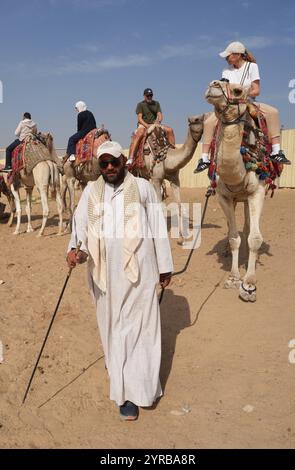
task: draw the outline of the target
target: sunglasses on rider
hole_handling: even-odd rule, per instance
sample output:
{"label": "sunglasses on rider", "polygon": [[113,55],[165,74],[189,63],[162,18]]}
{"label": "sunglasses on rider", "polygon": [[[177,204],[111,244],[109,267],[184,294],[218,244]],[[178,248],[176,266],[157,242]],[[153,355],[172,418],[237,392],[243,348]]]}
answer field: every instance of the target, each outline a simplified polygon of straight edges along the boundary
{"label": "sunglasses on rider", "polygon": [[113,167],[115,168],[119,166],[121,162],[120,159],[116,158],[113,158],[113,159],[101,161],[99,161],[99,165],[101,169],[105,169],[107,168],[109,164]]}

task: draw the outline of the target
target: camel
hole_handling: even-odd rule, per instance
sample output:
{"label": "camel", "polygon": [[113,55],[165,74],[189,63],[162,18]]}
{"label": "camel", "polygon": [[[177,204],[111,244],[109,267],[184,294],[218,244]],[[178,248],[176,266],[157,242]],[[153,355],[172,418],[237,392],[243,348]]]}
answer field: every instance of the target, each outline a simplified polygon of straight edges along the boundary
{"label": "camel", "polygon": [[[10,189],[8,187],[2,175],[0,175],[0,197],[2,193],[5,195],[8,201],[10,209],[10,216],[7,223],[8,223],[9,226],[11,226],[13,218],[13,214],[15,210],[15,205],[13,196]],[[5,205],[5,204],[0,203],[2,204],[3,211],[4,213]]]}
{"label": "camel", "polygon": [[202,136],[203,130],[204,115],[199,115],[188,118],[188,131],[186,140],[182,146],[175,149],[169,147],[167,154],[166,159],[161,162],[154,165],[153,164],[151,155],[144,155],[145,166],[146,167],[140,170],[140,176],[149,178],[155,189],[159,200],[162,200],[161,189],[165,178],[170,182],[175,201],[179,204],[181,203],[180,192],[180,188],[179,171],[192,159],[198,143]]}
{"label": "camel", "polygon": [[66,192],[68,188],[69,193],[70,205],[69,203],[70,221],[68,225],[67,223],[66,231],[70,231],[71,227],[71,222],[75,207],[75,184],[78,180],[83,191],[89,180],[90,181],[96,181],[100,174],[97,156],[96,155],[98,146],[102,144],[104,140],[110,140],[111,136],[107,130],[103,128],[98,131],[103,131],[94,141],[93,150],[92,154],[93,158],[89,161],[82,165],[76,166],[65,157],[64,158],[65,163],[63,164],[62,190],[61,194],[64,205],[66,208]]}
{"label": "camel", "polygon": [[199,141],[203,132],[204,115],[193,116],[188,118],[188,130],[187,137],[183,145],[177,149],[169,148],[165,159],[155,164],[152,154],[144,155],[145,167],[136,171],[139,175],[150,180],[154,187],[159,201],[165,198],[166,188],[164,180],[169,180],[175,202],[177,206],[176,211],[178,221],[179,237],[178,244],[183,245],[185,241],[183,221],[183,216],[187,217],[187,215],[181,206],[180,184],[179,173],[182,168],[192,159]]}
{"label": "camel", "polygon": [[[217,172],[218,176],[216,190],[219,203],[226,217],[228,226],[228,235],[232,258],[231,272],[225,284],[225,288],[238,288],[240,298],[245,301],[256,302],[256,263],[258,251],[262,244],[263,240],[259,225],[264,203],[266,185],[264,180],[260,180],[254,171],[246,171],[245,166],[240,150],[244,127],[243,117],[247,108],[247,90],[240,85],[230,84],[220,81],[212,81],[209,86],[205,95],[208,102],[214,105],[216,116],[221,120],[221,130],[217,153]],[[244,233],[248,240],[249,253],[247,271],[242,281],[239,270],[239,249],[241,241],[237,227],[235,215],[235,207],[238,202],[244,202],[245,223],[244,228]]]}
{"label": "camel", "polygon": [[[26,233],[34,232],[34,230],[31,224],[31,204],[33,188],[36,186],[41,198],[43,217],[41,227],[37,235],[39,237],[43,235],[49,213],[48,202],[48,189],[50,188],[51,192],[55,193],[59,218],[59,226],[58,235],[62,235],[63,207],[60,191],[60,183],[58,167],[56,163],[52,160],[48,159],[49,160],[37,162],[31,173],[26,173],[25,169],[21,170],[18,175],[14,175],[13,181],[10,185],[10,188],[15,200],[16,207],[17,223],[14,235],[20,234],[21,214],[21,208],[20,195],[19,191],[20,187],[24,187],[26,194],[26,198],[27,228]],[[55,151],[53,145],[53,140],[51,134],[46,134],[46,145],[50,154],[55,160]],[[12,225],[13,219],[13,215],[9,225]]]}

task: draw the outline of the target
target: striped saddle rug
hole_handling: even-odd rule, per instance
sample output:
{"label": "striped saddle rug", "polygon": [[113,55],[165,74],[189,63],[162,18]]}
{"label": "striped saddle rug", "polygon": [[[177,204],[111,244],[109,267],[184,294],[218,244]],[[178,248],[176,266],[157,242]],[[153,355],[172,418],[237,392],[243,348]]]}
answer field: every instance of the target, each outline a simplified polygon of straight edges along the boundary
{"label": "striped saddle rug", "polygon": [[81,165],[91,160],[95,155],[96,157],[97,149],[104,141],[110,140],[110,135],[107,129],[95,129],[89,132],[84,138],[79,140],[76,146],[76,155],[75,166]]}

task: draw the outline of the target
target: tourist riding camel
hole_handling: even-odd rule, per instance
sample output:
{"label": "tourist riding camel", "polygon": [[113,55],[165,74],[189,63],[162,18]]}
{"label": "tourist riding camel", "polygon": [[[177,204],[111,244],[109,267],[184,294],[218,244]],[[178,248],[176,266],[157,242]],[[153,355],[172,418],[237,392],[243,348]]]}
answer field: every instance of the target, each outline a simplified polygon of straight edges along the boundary
{"label": "tourist riding camel", "polygon": [[12,169],[12,154],[13,150],[25,140],[29,135],[33,134],[37,134],[37,126],[35,122],[31,118],[31,113],[25,112],[22,119],[15,130],[15,134],[18,138],[6,148],[6,158],[5,167],[2,169],[0,171],[9,173]]}
{"label": "tourist riding camel", "polygon": [[[284,154],[280,147],[280,124],[279,113],[277,109],[267,104],[255,102],[256,97],[260,95],[260,78],[259,69],[255,59],[252,55],[241,42],[233,42],[227,46],[225,50],[218,55],[227,60],[228,67],[223,70],[222,76],[222,80],[229,82],[231,84],[239,84],[248,88],[247,100],[254,102],[263,114],[266,120],[270,140],[272,147],[270,158],[273,162],[285,164],[291,164]],[[204,123],[204,128],[202,154],[194,173],[198,173],[204,170],[210,166],[209,152],[215,129],[218,120],[215,113],[210,113]]]}
{"label": "tourist riding camel", "polygon": [[137,153],[141,143],[142,143],[142,140],[146,138],[149,127],[154,124],[159,126],[165,131],[167,139],[171,147],[175,149],[175,137],[172,128],[165,125],[161,124],[163,120],[163,116],[160,104],[158,101],[153,100],[153,92],[151,88],[146,88],[143,93],[144,97],[144,100],[138,103],[136,109],[137,119],[138,121],[137,128],[133,135],[129,151],[129,157],[127,161],[127,165],[132,165],[137,156]]}
{"label": "tourist riding camel", "polygon": [[96,128],[96,123],[95,118],[92,112],[87,109],[87,105],[82,101],[78,101],[75,105],[75,109],[78,113],[77,124],[77,132],[69,138],[68,142],[67,151],[67,155],[70,161],[75,161],[76,155],[76,145],[80,139],[84,138],[89,132]]}

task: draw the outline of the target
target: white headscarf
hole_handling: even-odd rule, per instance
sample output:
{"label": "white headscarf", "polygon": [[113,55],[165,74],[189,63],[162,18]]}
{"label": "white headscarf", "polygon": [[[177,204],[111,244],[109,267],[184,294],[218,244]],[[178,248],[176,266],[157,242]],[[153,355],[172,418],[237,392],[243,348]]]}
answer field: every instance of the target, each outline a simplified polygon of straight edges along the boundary
{"label": "white headscarf", "polygon": [[86,110],[87,108],[87,104],[86,106],[85,102],[81,101],[78,101],[75,105],[75,107],[78,111],[79,113]]}

